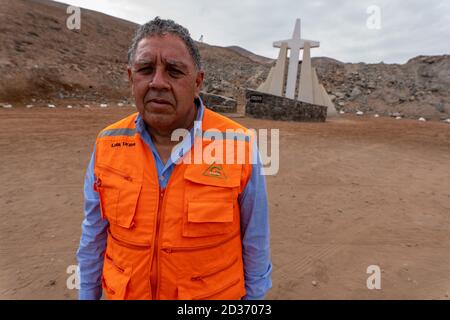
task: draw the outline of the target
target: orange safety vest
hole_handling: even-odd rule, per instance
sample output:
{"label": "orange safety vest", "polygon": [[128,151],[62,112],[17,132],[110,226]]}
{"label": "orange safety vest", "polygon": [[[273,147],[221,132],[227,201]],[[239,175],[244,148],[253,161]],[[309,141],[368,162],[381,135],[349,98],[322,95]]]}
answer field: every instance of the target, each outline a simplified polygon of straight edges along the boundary
{"label": "orange safety vest", "polygon": [[[216,154],[214,163],[202,162],[198,164],[177,163],[165,189],[160,188],[155,162],[151,151],[136,131],[135,125],[136,113],[102,130],[97,138],[94,171],[97,178],[94,187],[99,195],[102,218],[106,218],[109,224],[102,279],[102,285],[108,299],[239,299],[245,295],[240,219],[238,196],[244,189],[251,174],[251,134],[235,135],[231,141],[225,129],[246,129],[233,121],[205,108],[202,124],[203,132],[212,130],[222,136],[222,140],[217,139],[217,134],[203,135],[196,137],[194,145],[202,144],[203,150],[214,143],[227,147],[222,154]],[[230,163],[225,158],[230,146],[234,147],[235,161],[243,142],[245,149],[245,163]],[[194,157],[192,148],[185,156]]]}

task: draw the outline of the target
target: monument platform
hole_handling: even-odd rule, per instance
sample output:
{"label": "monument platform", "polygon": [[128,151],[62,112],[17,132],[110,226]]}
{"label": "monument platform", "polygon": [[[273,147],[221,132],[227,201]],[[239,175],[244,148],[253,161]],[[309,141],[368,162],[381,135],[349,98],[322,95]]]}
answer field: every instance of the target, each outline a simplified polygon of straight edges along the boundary
{"label": "monument platform", "polygon": [[310,122],[325,122],[327,115],[327,106],[315,105],[301,101],[278,96],[253,90],[247,89],[246,92],[246,115],[256,118],[275,120]]}

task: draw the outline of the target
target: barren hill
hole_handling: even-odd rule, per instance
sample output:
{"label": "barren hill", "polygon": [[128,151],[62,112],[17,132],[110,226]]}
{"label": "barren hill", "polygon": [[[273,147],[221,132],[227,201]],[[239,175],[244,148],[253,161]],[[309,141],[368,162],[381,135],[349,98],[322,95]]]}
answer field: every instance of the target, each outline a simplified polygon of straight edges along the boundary
{"label": "barren hill", "polygon": [[[32,99],[53,99],[76,98],[88,100],[104,99],[128,100],[129,94],[126,71],[126,53],[132,37],[137,25],[133,23],[90,10],[81,9],[81,29],[72,31],[66,27],[66,19],[70,16],[66,12],[67,5],[46,0],[1,0],[2,7],[0,33],[0,40],[2,44],[0,48],[0,102],[26,102]],[[267,66],[259,64],[233,50],[199,43],[201,53],[206,71],[205,91],[225,93],[237,97],[244,86],[254,87],[264,79],[262,75],[267,72]]]}
{"label": "barren hill", "polygon": [[[130,100],[126,71],[126,55],[136,24],[90,10],[81,9],[81,29],[72,31],[66,27],[67,5],[46,0],[0,0],[2,10],[0,14],[0,102],[7,103],[19,102],[26,103],[33,99],[40,101],[71,98],[87,101]],[[317,68],[319,77],[329,92],[336,97],[335,102],[338,109],[357,110],[381,113],[400,112],[408,116],[425,116],[431,118],[444,118],[450,116],[450,55],[427,57],[416,57],[404,65],[388,64],[345,64],[330,58],[314,58],[313,63]],[[271,59],[255,55],[247,50],[236,46],[226,48],[199,43],[206,73],[204,91],[231,97],[244,105],[244,88],[256,88],[266,77],[271,65]]]}
{"label": "barren hill", "polygon": [[229,46],[225,48],[228,49],[230,49],[235,51],[239,53],[239,54],[247,57],[256,62],[264,64],[272,64],[274,60],[273,59],[258,55],[241,47],[237,46]]}
{"label": "barren hill", "polygon": [[319,77],[324,85],[331,94],[336,97],[335,102],[338,108],[343,108],[349,111],[359,110],[367,112],[386,114],[398,112],[404,115],[414,117],[423,116],[429,118],[448,118],[450,114],[450,55],[441,56],[419,56],[410,60],[405,64],[369,64],[361,63],[355,64],[338,62],[325,58],[317,58],[312,60],[317,69]]}

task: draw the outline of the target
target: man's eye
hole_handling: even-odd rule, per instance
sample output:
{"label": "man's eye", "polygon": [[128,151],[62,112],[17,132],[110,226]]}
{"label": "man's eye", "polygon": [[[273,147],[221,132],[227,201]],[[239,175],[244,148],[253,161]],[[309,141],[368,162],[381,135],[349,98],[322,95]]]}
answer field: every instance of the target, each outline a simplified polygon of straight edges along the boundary
{"label": "man's eye", "polygon": [[183,73],[179,70],[175,69],[171,69],[170,71],[169,69],[169,74],[173,76],[181,76]]}
{"label": "man's eye", "polygon": [[149,73],[153,70],[152,69],[151,67],[145,67],[138,69],[138,72],[143,73]]}

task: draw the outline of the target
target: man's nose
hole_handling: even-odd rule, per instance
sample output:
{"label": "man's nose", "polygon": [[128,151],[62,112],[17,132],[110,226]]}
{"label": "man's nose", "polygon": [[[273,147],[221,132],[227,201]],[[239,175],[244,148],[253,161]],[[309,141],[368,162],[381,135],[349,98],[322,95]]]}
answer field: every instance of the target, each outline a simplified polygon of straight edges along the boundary
{"label": "man's nose", "polygon": [[157,68],[152,78],[149,83],[149,88],[160,90],[169,89],[169,85],[167,76],[165,73],[165,71],[160,68]]}

